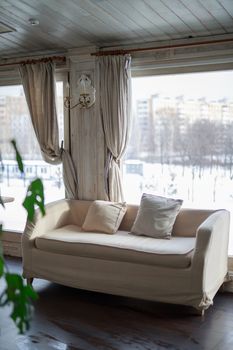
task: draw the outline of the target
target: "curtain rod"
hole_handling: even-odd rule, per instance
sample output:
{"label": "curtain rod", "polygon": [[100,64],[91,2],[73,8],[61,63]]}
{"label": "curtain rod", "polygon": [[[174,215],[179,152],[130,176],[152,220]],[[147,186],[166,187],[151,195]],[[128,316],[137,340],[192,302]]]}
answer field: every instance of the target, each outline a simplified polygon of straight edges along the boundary
{"label": "curtain rod", "polygon": [[152,51],[170,49],[181,48],[198,46],[207,45],[212,45],[225,43],[229,42],[233,42],[233,37],[228,39],[214,40],[210,41],[196,42],[180,44],[169,45],[153,47],[140,48],[124,49],[113,50],[105,51],[100,51],[92,53],[91,52],[91,56],[100,56],[115,55],[119,55],[128,54],[136,52],[141,52]]}
{"label": "curtain rod", "polygon": [[16,62],[0,64],[0,67],[6,66],[10,66],[24,64],[22,65],[30,64],[34,64],[42,62],[59,61],[64,62],[66,61],[66,57],[64,56],[52,56],[50,57],[46,57],[38,59],[29,59]]}

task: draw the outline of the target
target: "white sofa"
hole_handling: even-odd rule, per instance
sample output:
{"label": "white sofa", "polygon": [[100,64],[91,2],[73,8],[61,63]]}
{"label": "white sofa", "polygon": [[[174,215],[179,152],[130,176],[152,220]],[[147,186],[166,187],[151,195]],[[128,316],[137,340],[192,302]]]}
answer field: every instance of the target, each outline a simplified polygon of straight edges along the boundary
{"label": "white sofa", "polygon": [[173,228],[172,236],[170,240],[136,236],[129,233],[138,211],[138,205],[128,205],[127,210],[118,232],[112,235],[101,233],[82,232],[81,227],[83,223],[91,201],[71,200],[63,200],[46,205],[46,216],[43,217],[37,212],[34,224],[28,222],[22,238],[23,268],[23,276],[29,280],[36,278],[41,278],[69,286],[89,290],[156,301],[188,305],[192,306],[200,310],[206,310],[213,302],[213,298],[225,279],[228,271],[227,266],[229,226],[229,212],[225,210],[212,211],[210,210],[182,209],[178,215]]}

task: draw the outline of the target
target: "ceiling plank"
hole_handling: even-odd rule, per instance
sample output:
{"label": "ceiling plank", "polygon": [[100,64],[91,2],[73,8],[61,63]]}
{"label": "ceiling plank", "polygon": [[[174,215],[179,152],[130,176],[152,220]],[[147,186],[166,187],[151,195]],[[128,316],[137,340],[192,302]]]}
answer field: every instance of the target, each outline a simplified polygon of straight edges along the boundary
{"label": "ceiling plank", "polygon": [[[107,16],[111,15],[118,24],[124,34],[124,40],[126,39],[126,35],[125,35],[127,32],[127,36],[128,40],[132,38],[138,38],[138,39],[149,35],[149,33],[145,30],[143,28],[139,23],[135,23],[135,21],[132,21],[128,14],[123,11],[119,10],[110,3],[110,1],[101,1],[99,2],[98,3],[98,7],[102,9],[104,11],[104,15]],[[129,32],[129,37],[128,35]]]}
{"label": "ceiling plank", "polygon": [[194,16],[198,18],[206,29],[208,32],[210,36],[213,30],[215,34],[221,34],[225,33],[225,32],[215,19],[210,14],[205,8],[205,7],[196,0],[191,1],[189,0],[180,0]]}
{"label": "ceiling plank", "polygon": [[59,45],[60,47],[67,44],[62,42],[62,38],[58,39],[54,37],[53,38],[47,33],[43,33],[45,32],[41,31],[40,27],[33,27],[31,26],[27,23],[25,23],[25,20],[21,17],[19,12],[17,12],[17,14],[11,12],[5,9],[1,12],[1,20],[5,19],[9,22],[14,23],[14,26],[17,31],[17,32],[24,33],[25,37],[25,41],[26,41],[28,40],[26,39],[31,37],[34,41],[36,41],[41,44],[42,47],[50,45],[50,48],[53,48]]}
{"label": "ceiling plank", "polygon": [[[51,0],[48,2],[49,1],[28,0],[30,1],[25,0],[21,0],[21,5],[24,4],[28,5],[27,4],[29,3],[31,7],[36,8],[39,6],[40,12],[38,13],[40,13],[38,17],[39,21],[42,21],[42,25],[45,23],[53,23],[52,27],[50,24],[50,29],[46,29],[49,31],[53,31],[57,29],[58,27],[60,31],[64,28],[65,28],[70,30],[79,37],[87,42],[94,36],[90,33],[88,37],[88,31],[83,31],[82,29],[77,23],[77,16],[75,21],[72,22],[72,20],[67,18],[64,16],[62,10],[60,13],[57,9],[56,4],[52,4],[55,6],[47,6],[51,4]],[[53,19],[53,21],[50,20]]]}
{"label": "ceiling plank", "polygon": [[183,1],[175,0],[171,1],[173,2],[166,0],[162,0],[165,5],[166,6],[184,23],[185,23],[187,27],[189,27],[191,31],[195,33],[206,29],[203,25],[201,21],[195,16],[193,14],[182,2]]}
{"label": "ceiling plank", "polygon": [[233,20],[233,1],[231,0],[220,0],[222,1],[218,1],[225,10],[231,17]]}
{"label": "ceiling plank", "polygon": [[143,0],[152,7],[155,12],[159,13],[160,16],[168,23],[172,26],[176,32],[177,35],[187,35],[191,33],[190,27],[186,25],[181,18],[174,13],[163,1],[159,0],[153,1],[155,0]]}
{"label": "ceiling plank", "polygon": [[[98,47],[119,46],[130,44],[139,44],[194,37],[204,37],[213,35],[233,33],[233,0],[101,0],[0,0],[0,21],[14,28],[15,32],[4,35],[4,39],[0,40],[1,55],[25,52],[36,54],[36,51],[52,52],[64,51],[68,49],[93,45]],[[39,25],[35,27],[31,26],[28,21],[31,17],[39,20]]]}
{"label": "ceiling plank", "polygon": [[228,29],[227,29],[230,25],[232,28],[232,18],[222,5],[216,0],[209,0],[201,1],[199,0],[199,2],[208,12],[222,28],[224,31],[225,29],[225,33],[228,33]]}
{"label": "ceiling plank", "polygon": [[155,29],[157,33],[158,36],[158,33],[163,40],[169,39],[172,39],[174,31],[174,28],[168,23],[160,16],[147,4],[144,1],[140,0],[128,0],[127,3],[132,7],[139,12],[141,16],[145,18]]}
{"label": "ceiling plank", "polygon": [[164,31],[162,30],[157,26],[156,26],[138,10],[138,8],[131,5],[133,4],[128,1],[120,0],[117,1],[113,0],[109,0],[109,1],[114,8],[123,13],[127,14],[128,19],[130,18],[133,22],[139,25],[147,32],[147,37],[151,36],[154,40],[154,36],[164,36]]}

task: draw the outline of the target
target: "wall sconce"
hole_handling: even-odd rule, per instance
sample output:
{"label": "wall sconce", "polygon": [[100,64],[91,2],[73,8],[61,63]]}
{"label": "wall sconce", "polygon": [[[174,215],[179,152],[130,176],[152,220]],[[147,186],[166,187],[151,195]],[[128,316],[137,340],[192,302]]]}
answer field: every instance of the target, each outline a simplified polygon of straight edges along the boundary
{"label": "wall sconce", "polygon": [[67,95],[64,99],[64,106],[70,110],[78,106],[81,108],[89,108],[94,104],[95,100],[95,88],[91,85],[91,81],[89,77],[87,75],[83,74],[82,74],[78,80],[77,83],[77,88],[78,102],[72,106],[71,104],[72,100],[72,95],[70,98],[69,93],[70,88],[68,82],[66,86],[66,91]]}

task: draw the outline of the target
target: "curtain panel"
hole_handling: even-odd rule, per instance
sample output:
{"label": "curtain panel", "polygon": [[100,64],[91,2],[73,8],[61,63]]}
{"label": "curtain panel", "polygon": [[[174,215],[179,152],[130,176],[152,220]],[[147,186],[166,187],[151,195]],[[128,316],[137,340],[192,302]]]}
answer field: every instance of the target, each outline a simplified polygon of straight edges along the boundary
{"label": "curtain panel", "polygon": [[73,162],[68,151],[59,146],[59,140],[57,116],[56,101],[56,92],[55,67],[53,62],[39,62],[41,63],[20,65],[19,70],[30,115],[35,134],[39,144],[43,159],[50,164],[56,164],[63,163],[63,175],[66,192],[68,198],[77,198],[77,194],[78,182]]}
{"label": "curtain panel", "polygon": [[99,78],[100,108],[106,145],[108,152],[106,163],[106,177],[107,191],[110,201],[124,201],[120,165],[120,161],[124,154],[128,143],[131,125],[131,74],[130,70],[131,58],[129,55],[118,55],[116,56],[107,56],[99,57],[97,66],[99,70],[98,74]]}

